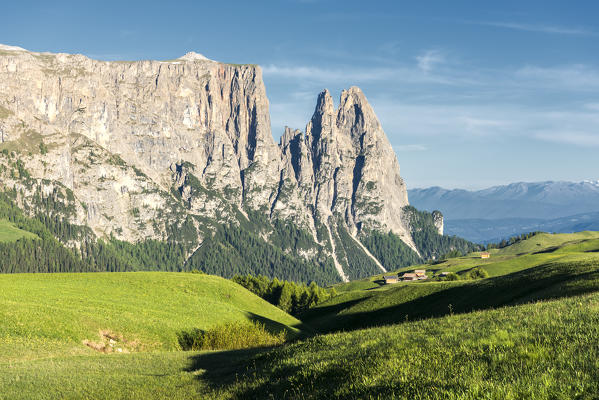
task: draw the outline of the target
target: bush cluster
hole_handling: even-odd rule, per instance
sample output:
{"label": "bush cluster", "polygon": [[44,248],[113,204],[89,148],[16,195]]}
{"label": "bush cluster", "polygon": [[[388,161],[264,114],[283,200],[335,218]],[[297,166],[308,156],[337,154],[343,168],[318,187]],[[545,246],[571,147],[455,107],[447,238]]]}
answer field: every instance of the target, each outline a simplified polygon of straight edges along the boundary
{"label": "bush cluster", "polygon": [[320,287],[314,282],[307,285],[279,279],[275,278],[271,280],[265,276],[260,275],[256,276],[249,275],[243,276],[235,275],[232,280],[270,303],[291,314],[296,315],[335,295],[336,291],[333,289],[327,289]]}
{"label": "bush cluster", "polygon": [[489,277],[488,272],[484,268],[480,267],[476,267],[469,270],[464,273],[458,274],[451,272],[444,276],[442,279],[446,281],[469,280],[483,279]]}
{"label": "bush cluster", "polygon": [[466,279],[472,279],[470,280],[479,279],[483,279],[488,277],[489,275],[487,271],[484,268],[480,267],[475,267],[467,272],[465,275]]}
{"label": "bush cluster", "polygon": [[282,331],[275,333],[269,332],[264,325],[258,322],[231,322],[229,323],[221,324],[205,330],[195,329],[180,332],[177,336],[179,344],[182,350],[228,350],[258,347],[272,346],[284,343],[286,339],[286,332]]}

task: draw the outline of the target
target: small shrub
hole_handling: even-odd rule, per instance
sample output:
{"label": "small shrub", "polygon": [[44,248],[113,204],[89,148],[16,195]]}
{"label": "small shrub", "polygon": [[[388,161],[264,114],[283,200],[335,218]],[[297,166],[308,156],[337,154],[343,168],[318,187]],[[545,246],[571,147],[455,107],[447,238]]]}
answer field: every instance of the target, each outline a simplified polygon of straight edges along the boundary
{"label": "small shrub", "polygon": [[474,280],[475,279],[483,279],[488,277],[489,275],[487,271],[484,268],[480,267],[475,267],[467,272],[466,274],[466,278]]}
{"label": "small shrub", "polygon": [[445,276],[444,280],[449,281],[456,281],[460,279],[460,278],[457,273],[451,272]]}
{"label": "small shrub", "polygon": [[258,322],[250,323],[231,322],[212,327],[206,330],[194,329],[178,333],[178,342],[182,350],[228,350],[278,345],[284,343],[286,339],[286,334],[284,330],[278,333],[272,333],[266,330],[264,325]]}

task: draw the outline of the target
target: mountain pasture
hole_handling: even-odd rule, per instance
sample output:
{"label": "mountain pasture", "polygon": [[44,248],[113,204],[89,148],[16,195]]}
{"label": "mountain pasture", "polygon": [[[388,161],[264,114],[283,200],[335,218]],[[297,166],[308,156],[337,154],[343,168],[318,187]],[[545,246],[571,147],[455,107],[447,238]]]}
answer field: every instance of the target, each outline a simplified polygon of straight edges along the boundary
{"label": "mountain pasture", "polygon": [[171,351],[179,349],[178,333],[194,329],[206,329],[226,322],[260,322],[275,331],[286,330],[292,335],[298,333],[299,321],[229,280],[210,275],[182,273],[134,272],[128,273],[18,274],[0,274],[0,362],[31,360],[57,356],[95,354],[111,341],[116,353],[120,347],[122,352],[156,351]]}
{"label": "mountain pasture", "polygon": [[[88,398],[143,399],[177,398],[244,399],[595,399],[599,391],[599,247],[599,232],[586,232],[570,235],[539,234],[506,248],[491,250],[491,258],[481,259],[480,252],[423,266],[414,266],[399,270],[427,269],[430,280],[383,285],[379,276],[334,286],[339,294],[299,315],[299,321],[228,280],[201,274],[154,272],[55,274],[16,274],[0,276],[0,397],[14,399]],[[227,351],[181,351],[176,333],[194,328],[205,329],[227,322],[260,321],[273,331],[287,330],[289,342],[279,346]],[[481,266],[490,273],[487,279],[465,279],[469,270]],[[102,340],[124,350],[107,353],[92,346]],[[440,271],[457,272],[460,280],[446,281],[438,276]]]}

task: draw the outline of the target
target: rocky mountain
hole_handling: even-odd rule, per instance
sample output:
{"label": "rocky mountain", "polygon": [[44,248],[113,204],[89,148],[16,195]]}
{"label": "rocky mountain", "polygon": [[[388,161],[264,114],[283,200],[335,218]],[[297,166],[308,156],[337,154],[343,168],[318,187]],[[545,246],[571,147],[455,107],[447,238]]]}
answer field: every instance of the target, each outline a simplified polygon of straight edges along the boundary
{"label": "rocky mountain", "polygon": [[[270,129],[269,107],[260,67],[253,65],[232,65],[212,61],[197,53],[189,53],[179,59],[167,61],[110,62],[93,60],[82,55],[35,53],[8,46],[0,47],[0,137],[2,186],[17,207],[29,217],[69,226],[67,236],[53,232],[62,244],[86,257],[103,250],[90,250],[83,243],[102,243],[121,258],[125,257],[130,268],[161,268],[159,259],[143,256],[133,246],[149,246],[164,258],[173,251],[181,261],[180,269],[197,269],[225,275],[252,272],[303,280],[332,281],[359,277],[396,266],[384,265],[372,253],[381,250],[362,244],[374,231],[394,235],[410,257],[420,257],[421,250],[413,239],[414,227],[410,215],[406,186],[400,175],[399,163],[372,108],[358,87],[343,91],[337,109],[328,91],[320,93],[313,117],[304,132],[287,128],[277,146]],[[432,229],[442,232],[442,215],[436,214]],[[258,254],[271,260],[259,267]]]}
{"label": "rocky mountain", "polygon": [[446,231],[449,235],[457,235],[476,242],[496,242],[509,237],[532,231],[541,231],[565,233],[593,228],[599,225],[599,181],[565,182],[544,182],[526,183],[522,182],[475,191],[468,191],[460,189],[449,190],[437,187],[410,190],[409,194],[412,205],[425,210],[440,210],[444,214]]}

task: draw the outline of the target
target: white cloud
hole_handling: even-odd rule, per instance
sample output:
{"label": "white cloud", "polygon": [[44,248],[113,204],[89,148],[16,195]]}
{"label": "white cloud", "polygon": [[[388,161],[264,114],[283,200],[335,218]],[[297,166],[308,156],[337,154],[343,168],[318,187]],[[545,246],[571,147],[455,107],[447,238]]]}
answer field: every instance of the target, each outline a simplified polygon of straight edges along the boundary
{"label": "white cloud", "polygon": [[567,108],[560,111],[545,110],[531,107],[525,108],[515,105],[503,104],[481,105],[463,104],[459,105],[441,104],[408,104],[388,99],[374,99],[375,109],[387,134],[392,142],[397,139],[419,137],[426,143],[434,142],[436,137],[451,138],[460,138],[467,141],[476,137],[484,138],[489,141],[517,140],[523,138],[579,146],[599,146],[599,114],[582,108]]}
{"label": "white cloud", "polygon": [[310,66],[289,66],[269,64],[263,67],[265,77],[271,77],[301,80],[302,83],[309,82],[316,82],[328,85],[340,83],[347,86],[365,83],[382,83],[394,85],[401,84],[417,84],[460,85],[477,83],[469,75],[455,75],[448,71],[442,74],[432,71],[433,66],[439,61],[434,61],[432,55],[420,66],[376,67],[370,68],[347,67],[325,68]]}
{"label": "white cloud", "polygon": [[595,90],[599,89],[599,70],[583,64],[576,64],[572,65],[567,65],[551,67],[527,66],[521,68],[515,72],[515,77],[529,86],[535,86],[581,90]]}
{"label": "white cloud", "polygon": [[419,69],[427,73],[429,72],[438,64],[445,62],[445,57],[437,50],[429,50],[420,55],[416,57]]}
{"label": "white cloud", "polygon": [[[395,149],[400,153],[430,150],[435,137],[456,138],[465,141],[478,138],[489,141],[526,139],[577,146],[599,147],[599,103],[595,94],[599,87],[599,69],[592,65],[578,64],[546,66],[528,65],[519,68],[483,69],[447,61],[442,52],[430,50],[422,52],[416,62],[390,67],[367,68],[352,65],[331,67],[269,65],[264,68],[265,77],[274,81],[297,82],[298,91],[286,94],[282,103],[272,103],[273,126],[285,126],[304,127],[313,111],[317,93],[324,87],[335,90],[353,85],[362,86],[392,143],[419,143],[403,145]],[[385,97],[373,95],[375,93],[385,93]]]}
{"label": "white cloud", "polygon": [[599,103],[587,103],[586,105],[585,103],[585,108],[586,108],[593,111],[599,111]]}
{"label": "white cloud", "polygon": [[486,22],[469,22],[481,25],[492,26],[502,28],[524,31],[553,34],[574,35],[594,35],[594,32],[585,28],[575,28],[551,25],[549,25],[508,22],[495,22],[490,21]]}

